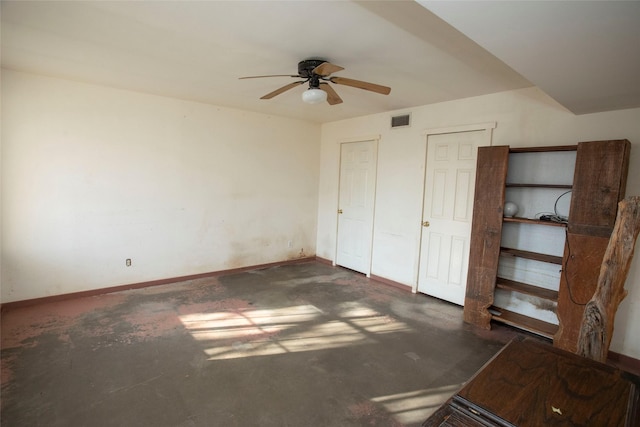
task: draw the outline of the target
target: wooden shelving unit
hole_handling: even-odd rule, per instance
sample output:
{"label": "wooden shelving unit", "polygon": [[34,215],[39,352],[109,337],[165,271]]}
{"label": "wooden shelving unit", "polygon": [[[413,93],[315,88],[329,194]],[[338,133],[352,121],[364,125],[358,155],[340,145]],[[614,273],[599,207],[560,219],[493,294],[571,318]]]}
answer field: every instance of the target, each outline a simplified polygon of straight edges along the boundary
{"label": "wooden shelving unit", "polygon": [[[508,274],[525,278],[525,281],[516,280],[512,277],[501,277],[495,274],[493,291],[499,290],[511,294],[509,301],[513,297],[535,307],[539,306],[545,309],[534,308],[530,316],[509,309],[503,297],[501,306],[492,305],[490,309],[491,320],[518,327],[551,339],[558,329],[558,325],[547,321],[550,316],[543,311],[553,309],[558,301],[559,277],[553,289],[533,283],[525,283],[530,270],[543,267],[530,264],[521,265],[518,259],[527,260],[559,266],[563,265],[563,256],[549,255],[547,246],[532,251],[523,240],[528,240],[523,236],[506,245],[502,241],[498,253],[497,268],[510,259]],[[538,148],[509,149],[506,161],[508,170],[514,154],[518,159],[513,158],[516,165],[513,172],[507,173],[502,185],[503,194],[516,198],[521,208],[530,196],[543,200],[546,206],[554,206],[554,213],[548,217],[555,217],[555,206],[561,195],[571,191],[573,187],[568,173],[555,176],[544,171],[545,163],[550,162],[556,166],[569,156],[563,153],[577,150],[577,146],[561,146]],[[530,227],[528,233],[539,234],[537,230],[544,231],[545,226],[566,230],[567,226],[566,222],[516,216],[499,218],[500,230],[506,224],[511,224],[510,234],[520,236],[524,231],[519,226]],[[555,251],[564,244],[564,233],[547,233],[563,240],[556,242]],[[524,159],[533,159],[539,166],[531,167],[522,163]],[[549,280],[553,280],[546,270],[542,275]],[[574,165],[562,165],[564,169],[571,169]],[[544,320],[534,316],[544,316]]]}
{"label": "wooden shelving unit", "polygon": [[[573,145],[515,148],[504,146],[483,147],[479,149],[466,297],[464,308],[464,321],[488,329],[492,321],[503,323],[552,339],[555,346],[575,352],[584,306],[581,302],[588,301],[595,290],[600,264],[617,214],[617,203],[624,198],[628,168],[630,143],[626,140],[583,142]],[[554,212],[561,197],[571,191],[567,221],[541,221],[535,213],[550,205]],[[524,315],[525,309],[510,305],[510,296],[506,292],[533,304],[540,310],[555,310],[551,313]],[[502,214],[507,192],[511,196],[525,214],[520,217],[503,218]],[[556,273],[559,277],[556,291],[551,280]],[[496,290],[502,292],[500,301],[493,301]],[[545,321],[557,315],[559,325]],[[503,226],[510,224],[506,234],[503,243]],[[529,260],[562,267],[556,269]],[[565,248],[562,256],[549,255]],[[548,235],[553,246],[545,247]],[[508,175],[511,160],[516,165]],[[576,164],[565,165],[567,159]]]}

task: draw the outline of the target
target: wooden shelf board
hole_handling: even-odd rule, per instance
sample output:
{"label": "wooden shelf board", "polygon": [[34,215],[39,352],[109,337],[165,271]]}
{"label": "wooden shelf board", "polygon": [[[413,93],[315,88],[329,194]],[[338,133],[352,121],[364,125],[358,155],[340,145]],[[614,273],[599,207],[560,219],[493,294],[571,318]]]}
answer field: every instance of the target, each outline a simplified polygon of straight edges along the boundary
{"label": "wooden shelf board", "polygon": [[550,226],[563,227],[567,227],[567,223],[563,223],[551,221],[543,221],[536,219],[525,218],[519,217],[504,217],[502,221],[506,222],[523,223],[530,224]]}
{"label": "wooden shelf board", "polygon": [[527,251],[509,248],[501,247],[500,250],[500,254],[504,256],[510,256],[524,258],[544,262],[560,265],[562,265],[562,257],[550,255]]}
{"label": "wooden shelf board", "polygon": [[565,189],[570,190],[573,186],[570,184],[545,184],[523,183],[507,183],[504,185],[508,188],[531,188],[554,189]]}
{"label": "wooden shelf board", "polygon": [[558,301],[558,291],[542,288],[537,286],[502,278],[498,277],[496,284],[497,288],[521,293],[553,301]]}
{"label": "wooden shelf board", "polygon": [[563,145],[561,146],[555,146],[521,147],[509,148],[509,152],[514,153],[528,153],[541,152],[564,151],[577,151],[578,145]]}
{"label": "wooden shelf board", "polygon": [[558,329],[558,325],[553,324],[546,322],[497,307],[493,306],[489,309],[492,314],[492,320],[512,326],[540,335],[547,338],[552,339]]}

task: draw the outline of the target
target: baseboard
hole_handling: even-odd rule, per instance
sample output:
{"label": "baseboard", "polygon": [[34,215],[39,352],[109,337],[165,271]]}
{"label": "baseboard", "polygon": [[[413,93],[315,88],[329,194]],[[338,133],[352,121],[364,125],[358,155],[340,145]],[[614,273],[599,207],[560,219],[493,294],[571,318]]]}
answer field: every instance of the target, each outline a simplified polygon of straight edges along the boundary
{"label": "baseboard", "polygon": [[370,279],[395,288],[402,290],[411,292],[412,291],[412,287],[386,278],[374,275],[370,275]]}
{"label": "baseboard", "polygon": [[315,259],[317,261],[323,264],[329,265],[333,266],[333,261],[331,261],[331,260],[316,256]]}
{"label": "baseboard", "polygon": [[163,279],[149,281],[116,286],[76,292],[62,294],[30,299],[4,303],[0,304],[0,312],[17,308],[26,307],[40,304],[60,301],[83,297],[87,297],[134,289],[138,289],[203,278],[220,276],[254,270],[286,265],[316,261],[317,257],[306,257],[296,259],[244,267],[190,275]]}
{"label": "baseboard", "polygon": [[[399,289],[411,292],[413,287],[382,277],[371,274],[369,278],[377,282]],[[320,257],[316,256],[315,259],[320,263],[333,266],[333,261]]]}

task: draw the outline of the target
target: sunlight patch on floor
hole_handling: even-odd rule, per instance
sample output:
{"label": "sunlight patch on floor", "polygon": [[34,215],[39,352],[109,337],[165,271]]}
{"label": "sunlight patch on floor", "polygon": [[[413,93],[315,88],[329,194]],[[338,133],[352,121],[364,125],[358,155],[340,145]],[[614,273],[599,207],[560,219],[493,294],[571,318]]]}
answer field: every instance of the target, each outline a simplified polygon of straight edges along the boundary
{"label": "sunlight patch on floor", "polygon": [[241,339],[274,334],[298,324],[316,319],[322,313],[312,305],[303,305],[274,310],[256,310],[203,313],[199,313],[180,316],[181,321],[195,339],[199,341],[234,339]]}
{"label": "sunlight patch on floor", "polygon": [[303,305],[266,310],[240,310],[223,312],[191,314],[180,316],[181,321],[193,337],[205,347],[205,352],[210,360],[281,354],[293,352],[309,351],[375,343],[377,335],[382,334],[412,331],[407,325],[358,303],[353,303],[338,310],[339,315],[329,315],[312,305]]}
{"label": "sunlight patch on floor", "polygon": [[454,384],[436,388],[416,390],[409,392],[377,397],[370,400],[383,406],[392,415],[394,419],[403,424],[407,424],[422,423],[432,414],[461,387],[461,384]]}

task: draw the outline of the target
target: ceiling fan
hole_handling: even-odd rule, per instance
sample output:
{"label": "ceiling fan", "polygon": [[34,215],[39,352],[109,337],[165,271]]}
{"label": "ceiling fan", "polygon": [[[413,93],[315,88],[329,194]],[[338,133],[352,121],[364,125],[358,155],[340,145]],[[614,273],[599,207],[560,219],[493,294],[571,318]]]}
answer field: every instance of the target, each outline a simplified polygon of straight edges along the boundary
{"label": "ceiling fan", "polygon": [[261,97],[260,99],[270,99],[304,83],[309,82],[309,88],[302,95],[303,102],[315,104],[326,101],[331,105],[341,104],[343,101],[329,83],[348,86],[366,90],[385,95],[389,94],[391,90],[389,87],[363,81],[340,77],[331,77],[331,74],[343,70],[344,68],[321,59],[307,59],[298,63],[298,75],[271,75],[240,77],[240,79],[245,79],[271,77],[290,77],[304,79],[286,85]]}

